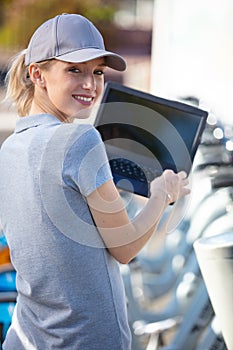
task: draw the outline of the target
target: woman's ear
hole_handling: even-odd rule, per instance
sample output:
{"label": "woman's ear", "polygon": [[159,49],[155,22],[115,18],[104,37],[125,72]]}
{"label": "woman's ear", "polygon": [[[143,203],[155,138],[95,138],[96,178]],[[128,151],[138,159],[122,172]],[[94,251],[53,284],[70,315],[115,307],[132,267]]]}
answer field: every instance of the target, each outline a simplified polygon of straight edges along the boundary
{"label": "woman's ear", "polygon": [[29,67],[29,74],[31,79],[34,84],[42,88],[46,87],[45,86],[45,80],[43,74],[41,70],[36,64],[37,63],[31,63]]}

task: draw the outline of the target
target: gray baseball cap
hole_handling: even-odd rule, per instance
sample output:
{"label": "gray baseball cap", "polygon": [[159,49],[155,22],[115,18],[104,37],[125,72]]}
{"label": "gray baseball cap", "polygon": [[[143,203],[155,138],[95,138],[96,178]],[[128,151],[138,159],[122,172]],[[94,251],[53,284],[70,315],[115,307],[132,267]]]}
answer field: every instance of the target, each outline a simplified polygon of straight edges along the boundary
{"label": "gray baseball cap", "polygon": [[124,71],[126,67],[126,62],[121,56],[115,53],[105,50],[104,42],[102,36],[95,26],[86,18],[80,15],[74,14],[61,14],[45,22],[36,30],[32,36],[27,49],[25,59],[25,64],[26,66],[33,62],[39,62],[51,59],[56,59],[67,62],[78,63],[85,62],[96,58],[105,57],[106,65],[113,69],[120,71]]}

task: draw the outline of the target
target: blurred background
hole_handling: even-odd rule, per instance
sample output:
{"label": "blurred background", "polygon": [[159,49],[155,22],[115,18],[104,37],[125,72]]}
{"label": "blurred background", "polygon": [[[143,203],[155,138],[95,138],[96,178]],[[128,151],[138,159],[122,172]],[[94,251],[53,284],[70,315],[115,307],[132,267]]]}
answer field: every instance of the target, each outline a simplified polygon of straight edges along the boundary
{"label": "blurred background", "polygon": [[[231,124],[231,116],[230,103],[233,90],[233,26],[232,22],[233,10],[233,2],[229,0],[110,0],[71,0],[62,2],[58,0],[52,0],[48,2],[43,0],[0,0],[0,78],[1,90],[3,90],[3,83],[10,57],[20,50],[26,48],[31,35],[38,26],[47,19],[62,12],[77,13],[83,14],[93,21],[103,34],[107,48],[118,52],[124,56],[129,64],[125,73],[108,72],[106,80],[115,80],[125,84],[166,98],[181,99],[192,96],[198,99],[205,108],[218,115],[218,119]],[[7,122],[1,108],[0,123],[0,130],[12,128],[15,122],[14,115],[10,114]]]}
{"label": "blurred background", "polygon": [[[30,37],[35,29],[45,20],[62,12],[73,12],[83,14],[92,20],[103,34],[108,49],[117,51],[125,57],[128,63],[127,71],[123,73],[109,72],[107,79],[119,81],[127,85],[167,98],[178,99],[188,96],[193,96],[198,98],[204,106],[216,114],[222,120],[231,123],[231,116],[230,103],[233,90],[233,26],[232,22],[233,10],[233,4],[231,0],[107,0],[72,0],[64,2],[57,0],[46,1],[42,0],[0,0],[0,81],[2,98],[3,83],[10,57],[20,50],[26,48]],[[3,106],[0,110],[0,130],[5,132],[13,128],[15,121],[15,116],[11,114],[6,115],[2,113]]]}

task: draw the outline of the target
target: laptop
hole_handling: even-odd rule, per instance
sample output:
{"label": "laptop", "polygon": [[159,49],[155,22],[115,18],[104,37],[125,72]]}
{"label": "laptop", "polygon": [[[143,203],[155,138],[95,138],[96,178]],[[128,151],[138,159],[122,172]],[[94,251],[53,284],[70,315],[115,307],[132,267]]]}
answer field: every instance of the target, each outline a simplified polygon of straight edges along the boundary
{"label": "laptop", "polygon": [[150,196],[150,182],[156,177],[162,174],[163,170],[167,169],[171,169],[177,172],[184,170],[189,174],[191,170],[195,154],[200,143],[202,134],[206,123],[207,116],[207,112],[196,107],[179,102],[166,99],[125,86],[119,83],[109,81],[106,83],[101,102],[95,116],[94,125],[100,133],[105,145],[115,184],[119,188],[146,197]]}

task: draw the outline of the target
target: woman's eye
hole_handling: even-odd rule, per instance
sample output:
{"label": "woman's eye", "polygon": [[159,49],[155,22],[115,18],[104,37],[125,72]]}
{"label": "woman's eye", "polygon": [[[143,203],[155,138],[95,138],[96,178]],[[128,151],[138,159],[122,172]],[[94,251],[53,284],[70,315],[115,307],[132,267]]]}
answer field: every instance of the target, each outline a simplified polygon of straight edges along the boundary
{"label": "woman's eye", "polygon": [[73,67],[69,69],[69,71],[74,73],[78,73],[81,71],[77,68]]}
{"label": "woman's eye", "polygon": [[104,71],[100,70],[96,70],[94,73],[97,75],[104,75]]}

